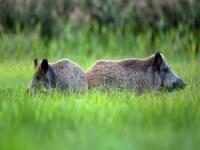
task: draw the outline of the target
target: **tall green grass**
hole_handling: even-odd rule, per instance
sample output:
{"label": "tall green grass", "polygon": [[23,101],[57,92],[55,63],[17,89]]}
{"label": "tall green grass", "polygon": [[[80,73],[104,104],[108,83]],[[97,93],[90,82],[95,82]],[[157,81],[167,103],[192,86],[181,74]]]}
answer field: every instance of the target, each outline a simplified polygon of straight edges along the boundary
{"label": "tall green grass", "polygon": [[194,59],[199,57],[199,37],[197,32],[189,30],[180,25],[180,27],[175,29],[171,29],[167,32],[161,31],[156,34],[151,30],[140,34],[128,31],[123,33],[120,29],[114,32],[105,27],[100,34],[96,28],[92,33],[87,25],[79,28],[75,28],[71,25],[67,25],[63,30],[63,33],[59,37],[55,37],[47,43],[45,40],[40,38],[38,29],[30,34],[25,32],[17,34],[4,34],[0,36],[0,47],[1,59],[15,59],[28,58],[32,59],[36,57],[50,57],[54,59],[59,59],[63,57],[68,57],[73,58],[77,60],[84,61],[82,60],[88,61],[88,57],[94,60],[104,58],[110,58],[133,57],[144,57],[145,55],[149,55],[158,50],[163,52],[171,58],[176,58],[176,55],[181,55],[178,59]]}
{"label": "tall green grass", "polygon": [[[164,33],[160,33],[154,37],[154,42],[151,44],[151,32],[135,35],[132,33],[127,33],[123,34],[119,32],[114,33],[106,30],[100,35],[94,32],[90,34],[85,30],[73,31],[67,27],[61,38],[53,39],[47,46],[39,37],[37,32],[30,35],[23,33],[15,35],[4,35],[0,37],[0,99],[0,149],[68,149],[136,149],[147,149],[151,150],[160,149],[164,150],[171,149],[194,150],[199,148],[200,132],[199,123],[200,125],[200,97],[199,54],[196,56],[193,52],[193,47],[197,46],[196,37],[194,33],[188,33],[187,36],[182,36],[179,31],[174,30]],[[33,58],[37,57],[39,58],[48,57],[50,62],[65,57],[71,59],[79,63],[85,70],[98,59],[122,59],[128,57],[144,57],[149,55],[158,49],[163,51],[168,62],[174,72],[186,81],[187,85],[185,89],[176,91],[169,93],[165,91],[155,92],[147,92],[139,96],[132,92],[124,91],[118,92],[113,90],[108,92],[104,91],[93,90],[87,91],[83,94],[69,93],[65,96],[58,91],[47,94],[39,93],[32,95],[26,93],[26,89],[31,80],[33,72]]]}

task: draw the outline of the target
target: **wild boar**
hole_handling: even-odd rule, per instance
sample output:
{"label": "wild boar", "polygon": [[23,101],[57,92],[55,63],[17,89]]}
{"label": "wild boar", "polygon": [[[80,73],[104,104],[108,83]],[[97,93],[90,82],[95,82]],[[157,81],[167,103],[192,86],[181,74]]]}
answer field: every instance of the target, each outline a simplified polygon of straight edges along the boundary
{"label": "wild boar", "polygon": [[46,92],[47,91],[51,88],[57,88],[61,90],[61,91],[65,91],[69,89],[79,92],[87,90],[88,86],[87,80],[84,72],[80,67],[79,65],[67,59],[60,60],[54,63],[50,64],[49,64],[47,59],[43,59],[41,63],[38,63],[38,61],[36,58],[34,61],[35,69],[35,71],[32,82],[31,83],[28,89],[30,92],[34,92],[39,89],[40,85],[44,85],[43,86]]}
{"label": "wild boar", "polygon": [[149,57],[142,59],[126,59],[117,61],[107,60],[101,60],[96,62],[86,73],[89,88],[98,88],[105,89],[112,88],[134,90],[138,93],[144,92],[142,91],[146,90],[152,90],[150,89],[158,90],[164,87],[170,90],[177,88],[182,88],[186,85],[183,80],[176,76],[172,71],[167,63],[165,58],[162,53],[158,52],[153,55]]}

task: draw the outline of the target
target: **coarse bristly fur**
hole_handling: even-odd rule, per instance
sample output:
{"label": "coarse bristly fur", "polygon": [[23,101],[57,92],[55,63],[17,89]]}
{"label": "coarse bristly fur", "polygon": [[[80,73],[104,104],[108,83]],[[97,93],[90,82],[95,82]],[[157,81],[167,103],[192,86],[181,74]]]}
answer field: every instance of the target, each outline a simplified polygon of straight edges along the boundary
{"label": "coarse bristly fur", "polygon": [[82,70],[80,66],[72,61],[67,59],[63,59],[58,61],[54,63],[49,64],[47,59],[43,59],[41,63],[38,63],[37,59],[34,60],[35,66],[35,71],[33,79],[31,84],[29,87],[29,91],[31,92],[35,92],[38,88],[40,84],[43,84],[44,86],[46,91],[47,91],[51,88],[57,88],[61,90],[61,91],[65,91],[70,89],[78,92],[87,90],[88,86],[87,80],[83,70]]}
{"label": "coarse bristly fur", "polygon": [[169,90],[170,89],[177,87],[182,87],[185,85],[182,79],[179,78],[172,72],[167,64],[165,59],[163,55],[159,52],[157,52],[157,53],[149,57],[142,59],[127,59],[115,61],[109,60],[102,60],[98,61],[86,72],[86,76],[88,81],[89,88],[94,88],[107,89],[112,88],[134,90],[139,93],[143,92],[145,90],[158,90],[162,87],[166,86]]}

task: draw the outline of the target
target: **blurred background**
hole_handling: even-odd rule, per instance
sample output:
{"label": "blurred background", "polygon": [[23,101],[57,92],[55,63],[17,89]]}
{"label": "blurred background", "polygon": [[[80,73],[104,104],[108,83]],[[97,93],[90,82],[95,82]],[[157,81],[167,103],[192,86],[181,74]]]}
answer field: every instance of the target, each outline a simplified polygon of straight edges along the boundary
{"label": "blurred background", "polygon": [[21,58],[21,56],[40,57],[50,57],[57,58],[70,56],[75,59],[79,57],[83,60],[90,57],[95,59],[105,57],[112,57],[116,58],[123,57],[144,56],[144,54],[150,54],[158,50],[168,53],[171,56],[178,54],[183,55],[184,58],[194,59],[199,56],[200,30],[200,4],[199,0],[0,0],[0,50],[2,59],[15,58]]}
{"label": "blurred background", "polygon": [[[199,73],[200,63],[200,0],[0,0],[0,150],[9,150],[18,149],[22,150],[49,149],[97,149],[122,149],[175,150],[199,150],[200,132],[200,77]],[[86,71],[97,59],[109,59],[144,58],[157,51],[163,52],[173,72],[187,83],[186,89],[172,92],[147,92],[139,96],[131,92],[112,90],[101,92],[97,90],[89,91],[84,94],[66,94],[56,93],[29,95],[26,91],[33,77],[34,71],[34,58],[42,59],[46,57],[51,62],[64,58],[72,59]]]}

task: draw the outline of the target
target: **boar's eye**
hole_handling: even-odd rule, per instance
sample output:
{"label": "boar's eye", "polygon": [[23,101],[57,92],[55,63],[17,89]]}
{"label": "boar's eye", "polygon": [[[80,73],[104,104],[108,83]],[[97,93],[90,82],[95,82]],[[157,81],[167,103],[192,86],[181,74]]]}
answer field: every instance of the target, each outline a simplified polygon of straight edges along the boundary
{"label": "boar's eye", "polygon": [[41,76],[37,75],[36,78],[36,80],[40,80],[41,78]]}
{"label": "boar's eye", "polygon": [[162,70],[166,73],[169,72],[169,68],[166,68]]}

